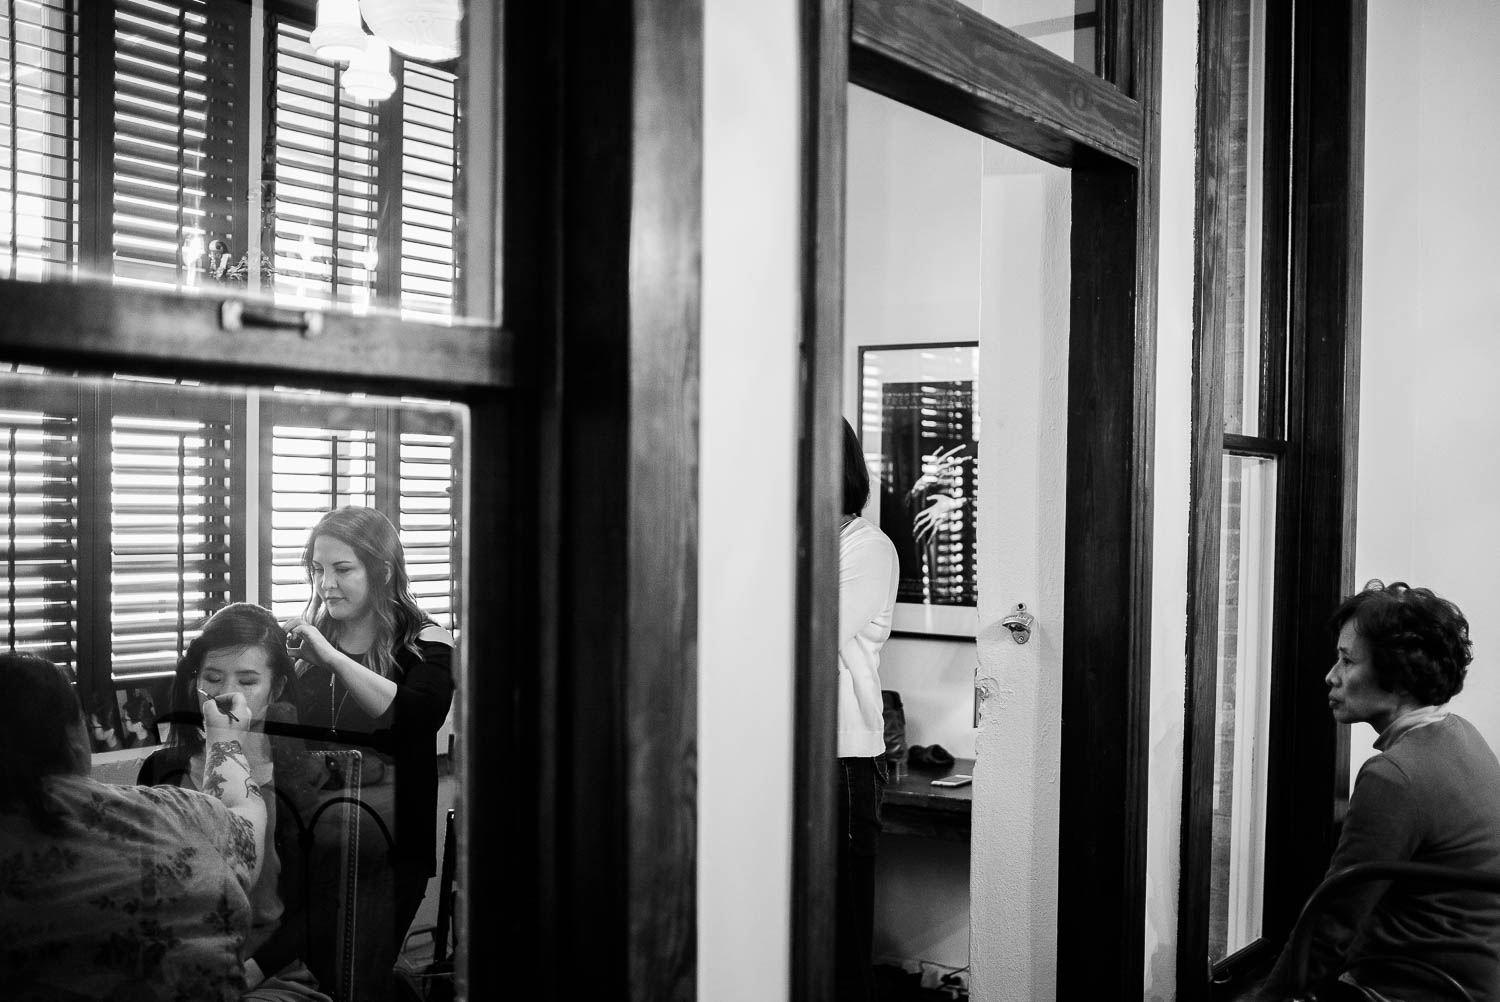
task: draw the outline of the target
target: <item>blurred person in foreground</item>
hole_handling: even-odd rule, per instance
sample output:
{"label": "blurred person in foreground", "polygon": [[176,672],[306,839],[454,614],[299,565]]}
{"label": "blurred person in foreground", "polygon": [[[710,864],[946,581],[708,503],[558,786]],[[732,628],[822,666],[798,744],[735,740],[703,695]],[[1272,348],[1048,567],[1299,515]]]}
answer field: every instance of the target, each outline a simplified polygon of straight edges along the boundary
{"label": "blurred person in foreground", "polygon": [[241,951],[251,920],[249,892],[260,870],[266,811],[241,744],[252,718],[243,694],[234,694],[223,711],[211,698],[201,704],[205,734],[204,793],[173,787],[113,786],[90,778],[91,754],[86,721],[72,684],[59,668],[35,654],[0,653],[0,997],[10,1002],[90,1000],[257,1000],[263,997],[246,993]]}

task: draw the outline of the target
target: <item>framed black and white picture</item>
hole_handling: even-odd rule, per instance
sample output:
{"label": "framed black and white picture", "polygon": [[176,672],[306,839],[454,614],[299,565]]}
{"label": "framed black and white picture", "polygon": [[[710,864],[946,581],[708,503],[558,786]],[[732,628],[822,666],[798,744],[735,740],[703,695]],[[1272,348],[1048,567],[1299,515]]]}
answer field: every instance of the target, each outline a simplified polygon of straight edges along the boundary
{"label": "framed black and white picture", "polygon": [[871,501],[865,513],[894,543],[901,563],[894,632],[973,639],[977,631],[977,565],[976,526],[980,421],[975,396],[979,359],[977,342],[862,347],[860,351],[861,403],[860,438],[872,479]]}

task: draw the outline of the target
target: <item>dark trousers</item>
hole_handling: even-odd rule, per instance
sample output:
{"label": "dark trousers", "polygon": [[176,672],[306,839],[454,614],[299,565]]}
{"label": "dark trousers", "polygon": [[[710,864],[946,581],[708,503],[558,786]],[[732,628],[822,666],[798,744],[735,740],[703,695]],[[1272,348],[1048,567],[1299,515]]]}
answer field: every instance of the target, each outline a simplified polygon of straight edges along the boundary
{"label": "dark trousers", "polygon": [[870,1002],[873,989],[873,946],[875,861],[881,828],[880,807],[888,776],[883,758],[843,758],[839,759],[837,882],[837,923],[835,977],[837,1002]]}

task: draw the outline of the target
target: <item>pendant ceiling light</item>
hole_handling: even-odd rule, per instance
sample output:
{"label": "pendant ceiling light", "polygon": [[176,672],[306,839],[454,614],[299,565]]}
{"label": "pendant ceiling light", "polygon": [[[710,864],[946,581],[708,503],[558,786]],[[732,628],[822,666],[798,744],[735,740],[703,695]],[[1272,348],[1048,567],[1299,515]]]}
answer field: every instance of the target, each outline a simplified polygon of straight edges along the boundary
{"label": "pendant ceiling light", "polygon": [[316,27],[309,40],[317,59],[330,63],[351,61],[365,50],[365,36],[357,0],[318,0],[316,11]]}
{"label": "pendant ceiling light", "polygon": [[390,49],[383,40],[374,36],[366,36],[366,43],[362,52],[356,56],[342,74],[342,87],[352,99],[368,103],[382,100],[390,96],[395,88],[395,80],[390,71]]}
{"label": "pendant ceiling light", "polygon": [[407,56],[432,62],[439,62],[456,58],[459,53],[458,32],[461,15],[461,0],[359,0],[359,8],[370,30],[389,43],[390,47]]}

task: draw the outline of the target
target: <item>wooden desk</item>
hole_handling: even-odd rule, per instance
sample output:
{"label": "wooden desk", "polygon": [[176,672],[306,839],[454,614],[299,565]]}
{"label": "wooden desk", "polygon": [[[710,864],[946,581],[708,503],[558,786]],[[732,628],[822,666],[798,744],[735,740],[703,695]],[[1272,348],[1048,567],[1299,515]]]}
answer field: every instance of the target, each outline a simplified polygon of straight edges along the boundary
{"label": "wooden desk", "polygon": [[899,782],[893,781],[886,789],[882,805],[883,833],[968,842],[971,833],[972,783],[961,787],[936,787],[931,785],[932,780],[955,774],[973,774],[975,759],[959,759],[949,769],[922,769],[908,766],[906,776]]}

